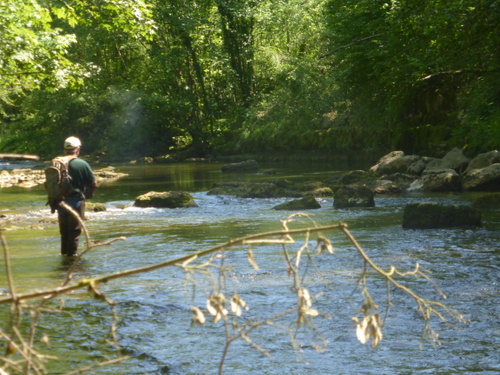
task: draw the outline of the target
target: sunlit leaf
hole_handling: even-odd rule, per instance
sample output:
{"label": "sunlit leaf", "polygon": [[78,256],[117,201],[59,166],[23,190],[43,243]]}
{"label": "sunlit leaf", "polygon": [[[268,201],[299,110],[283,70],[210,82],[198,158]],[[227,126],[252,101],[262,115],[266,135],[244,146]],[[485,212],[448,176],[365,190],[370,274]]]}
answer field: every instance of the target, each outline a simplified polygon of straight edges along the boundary
{"label": "sunlit leaf", "polygon": [[191,308],[193,312],[193,316],[191,320],[193,326],[194,325],[198,324],[199,325],[203,325],[205,322],[205,316],[203,313],[199,308],[195,306],[191,306]]}

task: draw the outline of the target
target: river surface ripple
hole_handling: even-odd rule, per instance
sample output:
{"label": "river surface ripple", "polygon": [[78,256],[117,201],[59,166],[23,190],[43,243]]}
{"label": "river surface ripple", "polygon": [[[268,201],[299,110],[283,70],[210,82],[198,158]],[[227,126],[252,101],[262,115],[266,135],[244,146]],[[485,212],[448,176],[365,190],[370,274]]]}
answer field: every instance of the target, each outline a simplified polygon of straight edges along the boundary
{"label": "river surface ripple", "polygon": [[[449,325],[433,317],[431,326],[439,334],[440,346],[422,339],[423,322],[412,298],[391,287],[392,307],[388,310],[383,329],[384,338],[377,348],[358,343],[352,318],[359,315],[362,299],[358,282],[363,263],[348,240],[339,232],[324,233],[331,241],[336,253],[314,256],[303,281],[312,296],[313,307],[321,313],[307,329],[299,329],[295,348],[287,331],[266,325],[249,333],[252,342],[270,354],[266,356],[244,341],[238,340],[230,348],[224,369],[226,374],[466,374],[472,373],[497,374],[500,370],[498,308],[500,213],[494,210],[484,212],[484,226],[476,229],[404,230],[400,226],[404,205],[413,201],[428,200],[446,203],[470,204],[470,197],[462,194],[385,197],[376,197],[376,208],[369,210],[333,210],[333,198],[319,199],[322,208],[308,212],[312,218],[290,224],[290,228],[302,227],[313,220],[318,226],[345,222],[362,247],[375,262],[385,269],[393,265],[404,271],[411,271],[417,262],[428,271],[448,299],[442,301],[432,285],[422,279],[410,279],[407,285],[427,298],[440,301],[459,311],[469,322]],[[190,189],[199,207],[186,209],[141,209],[130,206],[141,184],[137,182],[137,190],[110,193],[114,186],[104,187],[100,200],[108,207],[106,212],[89,214],[87,226],[93,240],[101,240],[124,236],[128,240],[96,249],[87,255],[75,272],[75,278],[91,277],[156,263],[203,250],[242,236],[280,229],[280,221],[292,212],[275,211],[271,208],[287,199],[244,199],[226,196],[212,196],[196,187]],[[185,286],[185,276],[181,269],[171,267],[108,282],[100,289],[117,304],[118,336],[122,349],[131,359],[122,363],[94,370],[94,374],[215,374],[222,354],[225,334],[221,322],[190,327],[192,304],[205,309],[205,301],[213,286],[211,277],[198,277],[195,294]],[[104,342],[112,317],[105,303],[87,298],[81,291],[66,298],[65,307],[73,316],[46,316],[40,327],[51,337],[52,353],[62,358],[49,369],[51,374],[62,373],[112,355],[112,347]],[[229,292],[237,291],[250,307],[241,319],[260,320],[296,305],[297,297],[291,292],[282,249],[278,245],[253,246],[255,260],[260,268],[254,271],[247,259],[247,246],[226,252],[225,264],[232,267],[225,281]],[[58,256],[58,239],[55,224],[46,224],[39,230],[6,232],[12,252],[13,269],[21,291],[36,287],[58,285],[65,273]],[[372,273],[367,286],[382,315],[386,314],[386,283]],[[33,218],[47,216],[47,208],[30,197],[23,206]],[[294,327],[296,314],[277,321],[285,327]],[[297,243],[288,247],[291,252],[297,251],[306,239],[297,236]],[[2,275],[0,288],[6,288]]]}

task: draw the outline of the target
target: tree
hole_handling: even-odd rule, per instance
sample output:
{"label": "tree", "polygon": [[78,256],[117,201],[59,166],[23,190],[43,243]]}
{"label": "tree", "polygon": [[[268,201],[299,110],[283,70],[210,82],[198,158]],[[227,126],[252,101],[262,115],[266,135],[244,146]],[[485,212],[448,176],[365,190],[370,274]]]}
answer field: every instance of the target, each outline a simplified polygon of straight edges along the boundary
{"label": "tree", "polygon": [[256,3],[254,0],[216,0],[217,8],[220,16],[222,33],[225,49],[229,57],[231,67],[236,75],[239,89],[236,93],[241,99],[246,106],[253,92],[253,80],[254,76],[253,61],[254,56],[253,35],[255,19],[254,14]]}
{"label": "tree", "polygon": [[49,8],[44,7],[36,1],[14,0],[0,3],[0,69],[0,114],[5,115],[5,105],[11,104],[16,97],[30,91],[42,88],[53,90],[67,86],[74,82],[83,71],[82,67],[71,62],[67,57],[68,48],[76,42],[76,38],[74,34],[52,26],[53,16]]}
{"label": "tree", "polygon": [[[96,126],[94,120],[99,118],[101,100],[95,100],[106,93],[110,85],[134,75],[141,66],[138,56],[144,55],[144,42],[155,32],[147,4],[142,1],[121,1],[107,0],[98,4],[90,4],[85,1],[76,1],[70,4],[56,0],[46,2],[42,5],[34,1],[16,1],[8,6],[4,6],[2,16],[7,21],[2,23],[4,33],[7,37],[5,44],[12,47],[10,52],[2,55],[3,66],[11,79],[3,82],[0,99],[9,104],[3,112],[3,131],[0,140],[3,149],[29,150],[46,155],[58,150],[62,140],[69,133],[89,135]],[[103,142],[108,136],[102,126],[96,137],[88,139],[88,144]],[[109,136],[117,135],[112,126]],[[91,108],[91,103],[98,105]]]}
{"label": "tree", "polygon": [[[428,147],[432,152],[436,145],[446,141],[459,129],[464,127],[463,114],[474,110],[470,107],[460,107],[459,98],[469,91],[470,84],[478,80],[485,80],[487,86],[498,86],[498,76],[493,72],[498,71],[498,35],[495,24],[498,18],[499,6],[495,1],[426,1],[422,2],[402,1],[388,3],[384,1],[328,1],[328,12],[331,32],[329,36],[332,48],[346,46],[327,56],[335,67],[335,76],[343,99],[348,101],[350,123],[372,132],[371,139],[378,141],[386,140],[383,146],[387,148],[400,147],[409,151],[424,150]],[[362,43],[352,43],[358,40],[366,40]]]}

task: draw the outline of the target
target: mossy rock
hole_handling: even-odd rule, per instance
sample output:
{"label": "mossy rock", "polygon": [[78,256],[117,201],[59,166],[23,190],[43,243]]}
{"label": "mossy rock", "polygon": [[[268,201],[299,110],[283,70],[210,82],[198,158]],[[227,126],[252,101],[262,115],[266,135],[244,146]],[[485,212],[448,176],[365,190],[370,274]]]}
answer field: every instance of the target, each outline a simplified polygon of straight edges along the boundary
{"label": "mossy rock", "polygon": [[105,205],[101,203],[97,203],[85,202],[85,207],[86,211],[91,212],[100,212],[107,211],[107,209]]}
{"label": "mossy rock", "polygon": [[336,190],[334,194],[334,208],[338,209],[353,208],[371,208],[375,206],[374,196],[374,192],[368,187],[364,185],[347,185]]}
{"label": "mossy rock", "polygon": [[481,220],[481,212],[471,206],[451,205],[446,205],[430,202],[417,202],[406,205],[404,209],[402,228],[409,229],[432,229],[445,228],[468,227],[478,227],[482,225]]}
{"label": "mossy rock", "polygon": [[135,198],[134,206],[143,208],[147,207],[164,208],[198,207],[198,206],[195,202],[192,196],[188,193],[184,191],[180,191],[158,192],[153,191],[139,196]]}
{"label": "mossy rock", "polygon": [[275,210],[287,210],[294,211],[299,210],[318,209],[322,207],[313,196],[306,196],[306,197],[283,203],[274,207]]}

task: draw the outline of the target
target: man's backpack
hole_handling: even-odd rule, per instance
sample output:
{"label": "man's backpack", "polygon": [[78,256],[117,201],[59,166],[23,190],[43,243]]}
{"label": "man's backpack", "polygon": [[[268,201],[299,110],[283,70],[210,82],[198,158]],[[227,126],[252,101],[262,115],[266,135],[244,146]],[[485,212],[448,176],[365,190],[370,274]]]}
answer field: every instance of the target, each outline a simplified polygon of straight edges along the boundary
{"label": "man's backpack", "polygon": [[61,202],[64,198],[73,194],[78,191],[72,184],[71,177],[68,172],[69,164],[77,156],[67,156],[63,157],[58,157],[52,160],[52,165],[45,169],[45,174],[46,180],[44,185],[47,192],[48,198],[48,203],[51,207],[53,213],[59,202]]}

